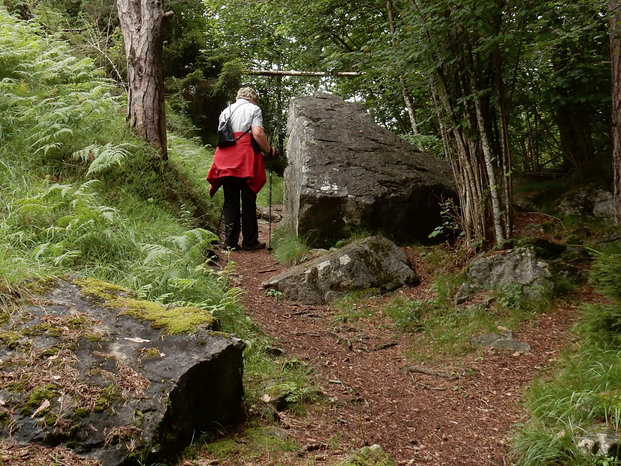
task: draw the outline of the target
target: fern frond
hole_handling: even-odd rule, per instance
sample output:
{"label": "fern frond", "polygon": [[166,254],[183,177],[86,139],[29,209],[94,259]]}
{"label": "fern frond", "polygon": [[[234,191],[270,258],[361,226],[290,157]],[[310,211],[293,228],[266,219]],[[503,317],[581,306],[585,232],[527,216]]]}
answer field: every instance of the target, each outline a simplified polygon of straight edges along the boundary
{"label": "fern frond", "polygon": [[213,241],[218,239],[215,234],[207,230],[200,228],[196,228],[186,232],[182,235],[178,236],[171,236],[165,239],[165,243],[169,243],[171,244],[182,252],[186,252],[195,246],[202,247],[206,247]]}
{"label": "fern frond", "polygon": [[172,250],[162,245],[158,244],[142,244],[141,249],[148,254],[147,255],[143,262],[146,265],[160,265],[165,260],[167,260],[175,255],[175,251]]}
{"label": "fern frond", "polygon": [[58,139],[67,134],[72,136],[73,130],[66,125],[54,124],[41,136],[35,135],[39,137],[31,146],[35,154],[41,152],[45,154],[52,148],[57,148],[63,144]]}
{"label": "fern frond", "polygon": [[72,158],[86,162],[91,162],[87,174],[89,175],[107,171],[113,166],[122,166],[123,162],[131,154],[125,147],[133,147],[133,145],[125,143],[116,145],[109,143],[103,146],[93,144],[73,153]]}

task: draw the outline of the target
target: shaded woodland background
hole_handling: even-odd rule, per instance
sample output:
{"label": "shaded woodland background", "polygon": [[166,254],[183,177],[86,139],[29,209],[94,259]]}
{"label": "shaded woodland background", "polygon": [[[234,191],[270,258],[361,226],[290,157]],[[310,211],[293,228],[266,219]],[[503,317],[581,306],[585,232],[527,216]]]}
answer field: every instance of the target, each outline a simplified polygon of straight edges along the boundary
{"label": "shaded woodland background", "polygon": [[[611,79],[611,26],[614,30],[618,4],[601,0],[567,1],[471,1],[391,0],[359,1],[323,0],[304,2],[267,0],[262,2],[173,0],[162,5],[166,12],[162,22],[162,68],[167,106],[190,119],[205,143],[213,144],[217,116],[241,84],[254,86],[260,91],[267,130],[282,153],[284,147],[287,103],[292,96],[325,90],[362,102],[379,122],[450,163],[460,190],[460,222],[467,242],[477,245],[499,243],[511,236],[513,178],[518,174],[563,177],[582,184],[593,183],[612,191],[613,182],[611,101],[613,89]],[[119,83],[125,82],[127,69],[115,6],[103,1],[5,1],[9,9],[25,19],[37,16],[48,30],[66,38],[105,69]],[[323,72],[324,76],[289,76],[285,71]],[[347,78],[336,74],[345,71],[355,75]]]}

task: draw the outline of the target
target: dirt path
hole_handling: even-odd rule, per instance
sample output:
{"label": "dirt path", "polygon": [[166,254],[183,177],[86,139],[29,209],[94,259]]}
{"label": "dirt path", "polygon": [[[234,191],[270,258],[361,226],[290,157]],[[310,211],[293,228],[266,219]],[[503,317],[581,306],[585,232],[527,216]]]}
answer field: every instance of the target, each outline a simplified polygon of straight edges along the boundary
{"label": "dirt path", "polygon": [[[555,312],[541,316],[522,331],[515,333],[515,337],[531,346],[532,351],[525,355],[507,353],[477,352],[441,363],[421,365],[408,360],[409,341],[418,336],[399,337],[382,325],[335,323],[333,310],[328,306],[307,306],[266,296],[260,284],[283,269],[266,250],[254,252],[232,252],[241,286],[246,292],[242,302],[249,315],[287,354],[309,364],[315,371],[317,381],[330,402],[318,404],[304,417],[286,416],[282,420],[290,435],[320,460],[332,461],[350,449],[377,443],[399,464],[469,465],[508,464],[508,438],[515,423],[521,421],[523,414],[520,405],[525,384],[541,373],[557,357],[559,350],[572,338],[568,330],[576,316],[576,311],[571,305],[561,306]],[[406,295],[419,296],[427,291],[431,281],[424,271],[416,270],[424,278],[419,286],[400,291]],[[418,371],[422,366],[429,374]]]}

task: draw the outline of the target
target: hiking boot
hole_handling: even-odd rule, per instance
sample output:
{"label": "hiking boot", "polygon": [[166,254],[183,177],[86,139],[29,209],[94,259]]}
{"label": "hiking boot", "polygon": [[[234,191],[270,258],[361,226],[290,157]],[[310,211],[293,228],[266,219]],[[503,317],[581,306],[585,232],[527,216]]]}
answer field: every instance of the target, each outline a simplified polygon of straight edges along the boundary
{"label": "hiking boot", "polygon": [[242,250],[249,251],[258,250],[262,249],[266,247],[266,243],[257,241],[256,242],[246,245],[248,244],[243,244],[242,246]]}
{"label": "hiking boot", "polygon": [[238,245],[240,244],[232,244],[234,245],[227,244],[226,242],[222,244],[222,248],[225,250],[239,251],[243,249]]}

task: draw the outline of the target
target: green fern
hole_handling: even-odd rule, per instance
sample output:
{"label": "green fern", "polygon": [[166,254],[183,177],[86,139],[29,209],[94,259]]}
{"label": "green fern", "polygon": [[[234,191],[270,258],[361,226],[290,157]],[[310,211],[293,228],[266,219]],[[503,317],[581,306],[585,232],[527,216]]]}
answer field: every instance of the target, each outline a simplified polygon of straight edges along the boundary
{"label": "green fern", "polygon": [[[58,162],[69,158],[71,154],[93,143],[109,119],[110,111],[120,108],[120,103],[114,95],[114,84],[105,78],[103,72],[95,67],[91,59],[76,59],[70,52],[68,45],[54,37],[48,37],[32,22],[19,21],[11,17],[4,8],[0,8],[0,104],[3,110],[0,114],[0,132],[5,147],[0,148],[1,155],[14,158],[22,151],[22,157],[36,160],[45,159],[58,166]],[[111,154],[118,160],[120,154]],[[98,170],[98,163],[93,170]]]}
{"label": "green fern", "polygon": [[125,143],[116,145],[111,143],[102,146],[93,144],[73,153],[72,158],[90,163],[87,173],[89,175],[105,172],[114,166],[122,166],[124,161],[130,154],[124,147],[134,147],[133,145]]}

